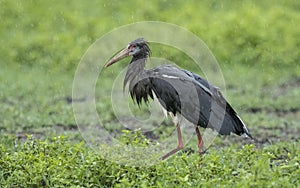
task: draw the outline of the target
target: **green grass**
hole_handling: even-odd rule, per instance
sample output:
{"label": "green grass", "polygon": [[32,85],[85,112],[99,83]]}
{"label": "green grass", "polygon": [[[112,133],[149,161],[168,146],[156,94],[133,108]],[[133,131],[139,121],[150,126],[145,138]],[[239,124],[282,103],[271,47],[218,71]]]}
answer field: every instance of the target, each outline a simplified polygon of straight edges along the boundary
{"label": "green grass", "polygon": [[[83,186],[109,187],[114,186],[118,187],[131,186],[152,187],[197,186],[211,186],[216,185],[222,187],[234,186],[239,187],[251,187],[255,186],[272,187],[290,187],[299,184],[299,150],[296,144],[286,143],[280,143],[275,146],[268,146],[263,149],[256,150],[253,145],[245,146],[241,149],[232,147],[218,150],[212,150],[208,155],[204,155],[200,162],[198,155],[190,155],[184,154],[176,156],[165,162],[149,167],[135,167],[126,165],[122,166],[101,158],[98,154],[83,147],[83,143],[75,144],[71,143],[65,138],[60,136],[43,141],[30,138],[24,143],[20,145],[15,145],[13,149],[1,148],[1,159],[0,163],[3,170],[1,174],[1,186],[70,186],[74,185]],[[7,140],[12,142],[12,138],[6,137]]]}
{"label": "green grass", "polygon": [[[299,147],[300,119],[300,52],[299,13],[300,5],[299,1],[200,1],[156,1],[146,2],[126,1],[122,2],[108,1],[71,2],[57,1],[13,1],[1,0],[0,5],[0,42],[0,83],[0,187],[59,187],[63,186],[94,187],[126,187],[130,186],[149,187],[200,187],[204,186],[231,187],[300,187],[300,151]],[[104,72],[96,87],[96,108],[106,129],[120,142],[114,148],[99,142],[104,152],[90,147],[87,137],[93,138],[93,124],[80,125],[80,132],[75,121],[71,100],[72,96],[73,77],[80,59],[91,44],[104,34],[119,26],[145,20],[163,21],[180,25],[190,30],[205,42],[218,60],[226,82],[226,98],[239,113],[256,139],[253,146],[249,140],[236,136],[218,136],[200,162],[196,151],[197,145],[195,136],[186,144],[187,148],[185,152],[180,152],[165,162],[156,161],[157,165],[136,167],[129,165],[133,161],[151,162],[151,156],[136,150],[137,154],[132,157],[128,146],[148,147],[175,140],[174,127],[170,120],[165,120],[160,124],[160,120],[154,118],[149,122],[155,129],[148,135],[137,132],[124,131],[111,106],[110,90],[118,71],[125,67],[126,63],[114,66]],[[196,70],[193,64],[189,64],[190,59],[180,52],[157,44],[151,44],[154,57],[162,55],[185,69]],[[130,102],[130,108],[137,117],[147,119],[148,107],[144,105],[141,110]],[[109,160],[105,156],[116,150]],[[127,164],[120,164],[116,161],[123,159]],[[169,146],[176,147],[176,141]],[[186,132],[183,137],[189,138]],[[111,51],[112,55],[117,52]]]}

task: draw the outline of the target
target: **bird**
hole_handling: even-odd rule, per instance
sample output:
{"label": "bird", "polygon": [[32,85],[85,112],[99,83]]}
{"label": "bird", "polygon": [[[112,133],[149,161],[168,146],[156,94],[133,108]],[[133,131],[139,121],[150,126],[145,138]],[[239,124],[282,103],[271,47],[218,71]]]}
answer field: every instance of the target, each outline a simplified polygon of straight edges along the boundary
{"label": "bird", "polygon": [[174,65],[165,64],[151,69],[145,69],[146,63],[151,54],[150,45],[144,38],[138,38],[131,42],[122,50],[110,59],[104,66],[105,68],[110,66],[124,58],[131,56],[132,58],[128,66],[123,85],[123,89],[128,85],[131,98],[140,106],[143,102],[148,103],[150,99],[157,98],[164,111],[172,118],[177,130],[178,143],[177,147],[161,157],[162,160],[166,159],[184,148],[178,116],[183,117],[194,125],[198,143],[198,152],[201,157],[204,152],[203,142],[199,127],[215,129],[220,135],[229,135],[233,133],[240,136],[245,135],[253,141],[253,138],[245,124],[232,107],[223,96],[219,88],[211,84],[205,79],[193,72],[182,69]]}

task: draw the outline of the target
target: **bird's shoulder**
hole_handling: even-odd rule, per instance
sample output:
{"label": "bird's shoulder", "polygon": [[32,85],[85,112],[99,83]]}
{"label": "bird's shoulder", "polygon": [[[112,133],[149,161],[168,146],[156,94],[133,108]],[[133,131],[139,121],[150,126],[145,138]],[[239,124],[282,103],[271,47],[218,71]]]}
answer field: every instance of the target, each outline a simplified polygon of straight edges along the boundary
{"label": "bird's shoulder", "polygon": [[[192,75],[194,74],[195,76],[196,74],[187,70],[185,70],[173,65],[168,64],[166,65],[161,65],[159,66],[149,70],[149,76],[152,77],[159,78],[163,78],[178,79],[184,81],[192,81],[196,78]],[[202,80],[205,82],[198,74],[197,77],[199,77],[202,82]]]}
{"label": "bird's shoulder", "polygon": [[219,88],[214,86],[207,81],[207,80],[203,78],[199,75],[191,71],[186,70],[180,68],[173,65],[162,65],[155,68],[149,70],[149,76],[154,78],[165,79],[177,79],[183,82],[190,82],[196,85],[197,85],[209,95],[220,94],[220,92]]}

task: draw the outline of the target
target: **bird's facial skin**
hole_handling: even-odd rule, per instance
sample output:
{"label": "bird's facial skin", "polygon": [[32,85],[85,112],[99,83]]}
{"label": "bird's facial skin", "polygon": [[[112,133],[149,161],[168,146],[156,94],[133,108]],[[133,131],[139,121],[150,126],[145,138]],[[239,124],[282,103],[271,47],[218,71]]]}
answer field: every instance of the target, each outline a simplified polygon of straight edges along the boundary
{"label": "bird's facial skin", "polygon": [[128,48],[130,50],[129,55],[133,56],[133,55],[137,54],[140,50],[139,46],[133,45],[129,45]]}
{"label": "bird's facial skin", "polygon": [[115,63],[128,56],[132,56],[138,53],[139,53],[140,49],[139,46],[138,46],[134,44],[130,44],[132,45],[128,45],[128,47],[127,47],[121,51],[109,61],[103,66],[106,67],[107,67]]}

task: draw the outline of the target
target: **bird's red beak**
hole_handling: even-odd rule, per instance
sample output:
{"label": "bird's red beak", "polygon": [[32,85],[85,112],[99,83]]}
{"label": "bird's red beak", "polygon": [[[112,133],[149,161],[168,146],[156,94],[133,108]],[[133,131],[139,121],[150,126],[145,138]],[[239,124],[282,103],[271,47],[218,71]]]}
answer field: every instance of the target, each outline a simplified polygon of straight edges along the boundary
{"label": "bird's red beak", "polygon": [[104,65],[104,67],[108,67],[113,64],[122,59],[130,55],[129,54],[130,51],[127,47],[124,49],[116,55],[109,61]]}

